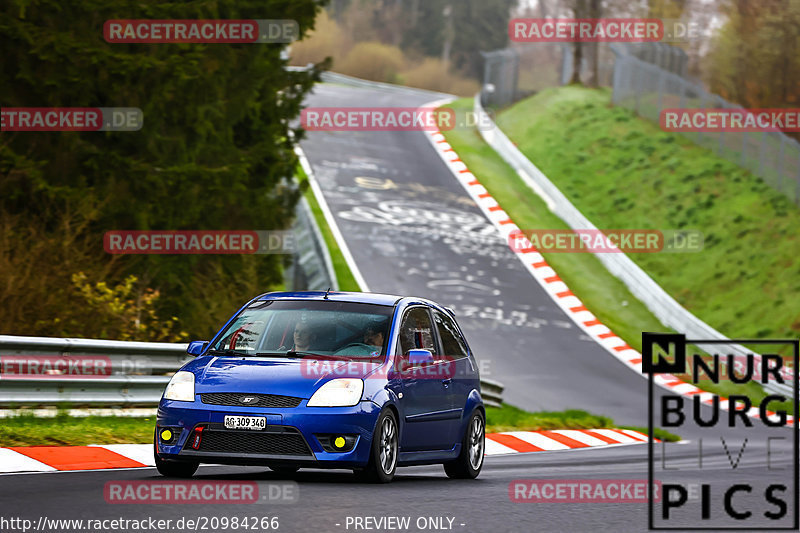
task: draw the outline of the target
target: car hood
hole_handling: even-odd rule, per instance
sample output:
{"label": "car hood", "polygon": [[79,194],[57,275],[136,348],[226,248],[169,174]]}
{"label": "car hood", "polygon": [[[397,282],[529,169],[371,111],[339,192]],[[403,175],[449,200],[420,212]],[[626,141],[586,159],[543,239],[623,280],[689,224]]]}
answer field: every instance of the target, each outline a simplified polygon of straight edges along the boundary
{"label": "car hood", "polygon": [[[195,388],[197,393],[224,392],[273,394],[309,398],[322,382],[334,378],[344,377],[363,378],[382,365],[383,359],[376,362],[354,362],[330,360],[208,357],[195,360],[196,366],[190,364],[184,369],[194,372],[196,377]],[[201,359],[208,359],[204,363]]]}

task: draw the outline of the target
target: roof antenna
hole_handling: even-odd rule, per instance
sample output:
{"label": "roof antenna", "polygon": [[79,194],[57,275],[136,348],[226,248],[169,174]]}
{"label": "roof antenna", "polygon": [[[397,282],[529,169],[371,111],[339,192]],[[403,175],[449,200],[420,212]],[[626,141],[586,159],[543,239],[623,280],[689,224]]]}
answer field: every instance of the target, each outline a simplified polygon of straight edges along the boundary
{"label": "roof antenna", "polygon": [[328,298],[328,294],[331,289],[331,287],[329,287],[326,291],[323,299],[327,300]]}

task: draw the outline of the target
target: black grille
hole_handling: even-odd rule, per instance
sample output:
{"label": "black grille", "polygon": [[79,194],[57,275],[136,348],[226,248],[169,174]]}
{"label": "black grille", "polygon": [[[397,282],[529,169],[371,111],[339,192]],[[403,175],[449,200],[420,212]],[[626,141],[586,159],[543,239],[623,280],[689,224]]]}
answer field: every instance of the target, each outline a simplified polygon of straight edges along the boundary
{"label": "black grille", "polygon": [[[293,408],[298,406],[302,398],[288,396],[265,394],[229,393],[206,393],[201,395],[201,402],[207,404],[233,406],[261,407],[270,408]],[[252,401],[246,403],[241,400],[244,398],[256,398],[256,401]]]}
{"label": "black grille", "polygon": [[[286,428],[281,432],[218,431],[214,430],[203,430],[199,452],[239,453],[244,454],[279,455],[313,455],[303,437],[295,428]],[[186,448],[190,451],[192,438],[188,438]]]}

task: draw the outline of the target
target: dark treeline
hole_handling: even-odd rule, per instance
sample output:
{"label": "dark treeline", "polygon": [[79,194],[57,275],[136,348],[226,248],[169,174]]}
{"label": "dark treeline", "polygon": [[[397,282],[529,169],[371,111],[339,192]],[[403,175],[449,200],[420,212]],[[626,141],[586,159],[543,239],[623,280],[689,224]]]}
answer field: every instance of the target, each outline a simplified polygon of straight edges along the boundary
{"label": "dark treeline", "polygon": [[289,226],[299,194],[291,179],[296,165],[289,125],[319,73],[286,72],[280,44],[108,44],[103,38],[103,23],[109,19],[296,19],[303,34],[313,27],[315,16],[324,2],[309,0],[266,0],[145,2],[129,0],[89,0],[80,2],[8,0],[0,4],[0,77],[0,104],[10,107],[138,107],[144,111],[144,127],[138,132],[45,133],[3,133],[0,140],[0,332],[11,334],[86,336],[164,340],[207,335],[246,298],[280,285],[285,256],[165,255],[108,255],[103,249],[103,235],[108,230],[280,229]]}
{"label": "dark treeline", "polygon": [[366,40],[366,33],[375,40],[400,47],[404,52],[443,59],[456,70],[475,78],[481,79],[483,61],[479,52],[503,48],[509,44],[508,25],[512,11],[517,4],[517,0],[332,0],[329,9],[336,21],[347,27],[358,27],[358,40]]}

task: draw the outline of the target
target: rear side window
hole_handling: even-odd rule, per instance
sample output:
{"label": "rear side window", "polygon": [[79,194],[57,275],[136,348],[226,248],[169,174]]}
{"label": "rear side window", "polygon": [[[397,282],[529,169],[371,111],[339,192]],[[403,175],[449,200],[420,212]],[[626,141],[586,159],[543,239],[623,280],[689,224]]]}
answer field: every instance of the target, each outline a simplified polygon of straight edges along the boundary
{"label": "rear side window", "polygon": [[415,307],[406,312],[400,330],[400,343],[402,355],[406,355],[411,349],[425,349],[431,351],[432,354],[438,354],[436,347],[430,317],[427,308],[421,307]]}
{"label": "rear side window", "polygon": [[449,358],[460,358],[468,356],[467,346],[458,331],[456,326],[452,318],[434,309],[433,313],[436,325],[442,344],[445,356]]}

